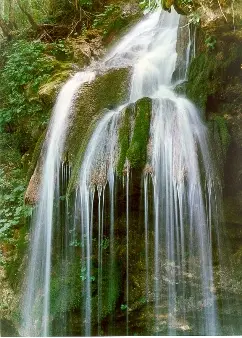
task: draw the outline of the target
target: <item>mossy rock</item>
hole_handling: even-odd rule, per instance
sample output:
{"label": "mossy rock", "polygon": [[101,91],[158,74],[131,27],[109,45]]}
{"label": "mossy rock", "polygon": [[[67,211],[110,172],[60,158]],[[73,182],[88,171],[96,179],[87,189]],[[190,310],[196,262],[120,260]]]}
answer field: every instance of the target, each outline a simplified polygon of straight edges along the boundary
{"label": "mossy rock", "polygon": [[[124,111],[120,129],[119,130],[119,157],[117,167],[117,172],[119,176],[122,176],[126,159],[128,159],[130,164],[131,168],[136,169],[142,169],[146,163],[147,149],[148,140],[149,138],[150,122],[152,106],[152,102],[150,98],[142,98],[135,103],[128,106]],[[132,115],[134,118],[134,127],[132,133],[131,122]]]}
{"label": "mossy rock", "polygon": [[55,74],[50,78],[48,82],[41,86],[38,92],[38,95],[40,99],[44,104],[48,106],[52,106],[53,105],[55,101],[59,91],[64,82],[69,78],[71,72],[70,68],[69,70],[64,70]]}
{"label": "mossy rock", "polygon": [[47,130],[44,130],[44,131],[38,139],[38,140],[35,146],[32,156],[30,165],[27,172],[27,180],[29,181],[32,175],[33,174],[36,167],[38,161],[40,157],[41,152],[45,139]]}
{"label": "mossy rock", "polygon": [[166,11],[170,12],[171,11],[171,7],[174,3],[174,0],[162,0],[162,8]]}
{"label": "mossy rock", "polygon": [[19,335],[18,331],[16,329],[13,322],[7,319],[0,319],[1,335],[7,337],[18,337]]}
{"label": "mossy rock", "polygon": [[173,5],[174,7],[174,8],[178,14],[183,15],[187,15],[189,11],[189,8],[186,3],[183,2],[185,1],[179,0],[175,0]]}
{"label": "mossy rock", "polygon": [[119,140],[118,138],[119,146],[119,157],[117,167],[117,172],[119,176],[123,176],[123,171],[126,160],[127,151],[128,151],[130,143],[130,138],[131,130],[130,119],[132,115],[134,106],[130,105],[131,106],[126,107],[124,111],[122,112],[121,123],[119,130]]}
{"label": "mossy rock", "polygon": [[[74,117],[67,137],[66,148],[74,173],[79,169],[88,141],[99,117],[100,117],[105,109],[116,107],[125,102],[128,98],[131,73],[129,68],[112,69],[103,74],[98,75],[92,83],[86,84],[83,86],[76,102],[76,107]],[[71,185],[74,183],[75,178],[73,178]]]}
{"label": "mossy rock", "polygon": [[187,84],[187,82],[183,82],[183,83],[177,85],[174,89],[175,93],[179,95],[180,96],[182,96],[186,94]]}
{"label": "mossy rock", "polygon": [[224,186],[224,182],[225,164],[227,159],[227,155],[231,141],[231,136],[228,128],[226,119],[222,116],[215,114],[213,114],[208,122],[208,128],[210,133],[211,141],[211,145],[213,154],[213,159],[215,163],[215,167],[217,171],[219,179]]}
{"label": "mossy rock", "polygon": [[132,168],[141,168],[145,165],[147,153],[147,147],[149,136],[150,124],[152,105],[152,100],[149,98],[143,98],[136,102],[135,107],[135,122],[133,134],[131,142],[129,148],[127,152],[127,157],[129,161]]}
{"label": "mossy rock", "polygon": [[217,50],[205,50],[192,60],[188,72],[187,95],[190,99],[198,105],[201,109],[205,110],[209,96],[215,97],[217,92],[221,92],[221,87],[227,83],[227,78],[230,74],[236,61],[240,56],[240,47],[234,43],[230,43],[230,48],[226,48],[225,42],[220,42],[217,47]]}
{"label": "mossy rock", "polygon": [[187,5],[184,1],[180,0],[162,0],[162,8],[166,11],[171,12],[171,7],[173,6],[177,13],[181,15],[186,15],[188,11]]}

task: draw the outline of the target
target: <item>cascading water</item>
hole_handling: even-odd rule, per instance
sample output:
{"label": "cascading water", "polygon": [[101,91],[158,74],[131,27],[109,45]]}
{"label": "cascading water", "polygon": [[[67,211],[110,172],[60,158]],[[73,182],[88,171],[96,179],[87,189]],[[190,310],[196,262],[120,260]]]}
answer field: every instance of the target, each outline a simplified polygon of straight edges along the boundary
{"label": "cascading water", "polygon": [[92,81],[95,76],[95,72],[79,72],[65,84],[59,94],[57,100],[54,110],[47,137],[47,152],[43,167],[43,177],[41,186],[40,199],[34,215],[34,221],[35,225],[32,237],[33,242],[30,255],[31,255],[27,280],[27,287],[24,301],[23,322],[23,334],[28,336],[35,335],[42,335],[47,336],[49,331],[49,302],[50,286],[52,235],[53,230],[52,228],[54,213],[54,202],[55,196],[60,196],[59,187],[59,171],[68,121],[69,114],[77,91],[84,83]]}
{"label": "cascading water", "polygon": [[[154,272],[155,315],[158,321],[164,300],[160,295],[165,292],[161,289],[162,272],[162,265],[167,265],[169,282],[166,288],[167,298],[167,308],[169,315],[169,333],[174,334],[178,325],[177,314],[185,320],[188,311],[178,309],[178,301],[185,302],[185,297],[194,297],[194,304],[200,301],[204,310],[204,320],[197,319],[200,333],[207,334],[216,334],[216,309],[214,296],[212,291],[213,283],[211,241],[210,235],[211,229],[211,221],[204,198],[204,194],[209,196],[214,187],[211,162],[209,158],[208,147],[206,139],[206,129],[200,119],[198,110],[187,100],[176,96],[173,91],[171,81],[176,64],[176,47],[179,16],[174,12],[170,14],[157,12],[152,15],[123,40],[115,51],[115,61],[122,65],[126,62],[134,66],[131,86],[130,99],[126,106],[144,97],[152,98],[153,103],[151,133],[150,172],[154,189],[153,198],[154,202],[155,260]],[[81,170],[79,183],[80,195],[78,205],[84,214],[81,221],[87,241],[86,246],[87,267],[88,265],[86,318],[89,319],[86,334],[90,334],[91,300],[90,245],[92,238],[92,225],[88,217],[94,200],[89,197],[97,185],[99,200],[107,184],[113,188],[113,180],[115,176],[115,160],[118,156],[117,131],[117,124],[124,106],[118,108],[116,112],[110,112],[104,116],[97,128],[88,146]],[[126,279],[127,335],[129,323],[129,202],[129,170],[127,161],[126,190],[126,222],[127,226],[126,261]],[[148,272],[149,268],[148,255],[148,178],[146,173],[144,177],[145,197],[145,214],[146,283],[148,288]],[[200,266],[199,286],[196,290],[186,285],[184,276],[197,273],[196,266],[197,262]],[[194,267],[192,262],[186,267],[185,254],[190,259],[197,260]],[[199,151],[202,165],[199,162]],[[114,61],[110,57],[109,64]],[[189,45],[187,53],[191,52]],[[112,193],[112,205],[114,204]],[[204,304],[209,301],[209,305]]]}
{"label": "cascading water", "polygon": [[[176,48],[179,16],[174,10],[170,13],[157,10],[136,25],[107,56],[98,66],[105,69],[132,66],[133,72],[130,88],[129,99],[117,108],[105,111],[89,141],[82,162],[75,196],[73,225],[68,231],[74,233],[72,240],[80,239],[80,272],[82,287],[81,333],[90,336],[97,321],[97,335],[102,335],[102,320],[107,317],[109,307],[113,307],[114,302],[115,284],[119,281],[114,277],[118,268],[115,231],[117,195],[121,190],[125,197],[126,238],[125,243],[125,283],[121,308],[126,312],[124,334],[130,334],[132,308],[130,301],[130,259],[131,255],[130,220],[132,203],[136,203],[130,194],[132,179],[132,167],[128,159],[124,158],[123,179],[123,187],[118,187],[117,166],[120,154],[119,135],[125,112],[130,112],[131,127],[130,140],[135,133],[133,112],[137,101],[148,97],[152,103],[152,108],[146,166],[143,175],[144,197],[144,227],[145,277],[146,285],[143,291],[147,302],[153,304],[154,334],[164,333],[163,329],[164,317],[169,325],[166,334],[173,334],[192,329],[195,334],[216,334],[217,326],[216,305],[213,290],[212,252],[211,245],[212,223],[216,222],[216,207],[213,197],[216,187],[207,142],[207,133],[196,109],[188,100],[175,94],[172,85],[172,76],[175,70],[177,57]],[[78,74],[63,87],[59,95],[50,127],[47,153],[43,169],[43,179],[40,200],[37,208],[28,281],[28,290],[25,297],[23,333],[29,335],[48,335],[50,323],[51,248],[54,216],[53,211],[55,198],[59,199],[58,186],[59,168],[67,131],[68,119],[75,94],[84,82],[91,82],[96,74],[90,71]],[[117,319],[112,313],[108,333],[112,333]],[[152,210],[154,217],[149,217]],[[154,245],[150,245],[152,238]]]}

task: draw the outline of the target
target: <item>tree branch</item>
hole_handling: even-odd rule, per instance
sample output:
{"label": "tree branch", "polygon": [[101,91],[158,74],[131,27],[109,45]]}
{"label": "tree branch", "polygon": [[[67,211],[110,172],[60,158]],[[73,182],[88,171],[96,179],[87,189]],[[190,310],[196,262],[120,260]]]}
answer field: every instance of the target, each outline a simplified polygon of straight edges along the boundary
{"label": "tree branch", "polygon": [[32,27],[32,28],[36,30],[38,27],[38,26],[31,14],[26,10],[23,8],[19,0],[17,0],[17,3],[22,12],[24,13]]}

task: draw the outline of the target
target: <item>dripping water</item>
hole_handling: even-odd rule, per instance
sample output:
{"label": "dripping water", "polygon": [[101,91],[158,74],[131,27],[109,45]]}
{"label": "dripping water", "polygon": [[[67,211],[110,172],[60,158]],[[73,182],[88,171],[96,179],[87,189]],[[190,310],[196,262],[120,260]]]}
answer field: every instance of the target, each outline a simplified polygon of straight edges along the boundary
{"label": "dripping water", "polygon": [[[160,317],[167,316],[168,326],[167,333],[174,335],[180,332],[178,324],[182,317],[184,322],[192,316],[198,334],[216,334],[217,321],[215,296],[211,291],[213,284],[211,237],[212,220],[213,216],[211,191],[216,191],[212,165],[208,149],[206,129],[201,120],[197,108],[184,98],[178,97],[173,91],[172,76],[175,70],[177,57],[176,47],[179,16],[174,10],[170,13],[158,10],[146,17],[127,34],[99,65],[103,69],[132,66],[132,77],[130,86],[129,99],[120,106],[103,112],[88,143],[79,172],[75,201],[74,232],[80,232],[82,245],[80,256],[81,265],[84,273],[82,294],[84,301],[81,320],[84,325],[84,335],[91,336],[95,319],[95,305],[92,298],[92,280],[94,269],[92,262],[94,251],[93,242],[97,233],[98,242],[97,305],[97,333],[102,336],[102,329],[104,294],[104,252],[102,246],[105,229],[108,225],[110,235],[108,296],[110,300],[116,259],[115,255],[116,187],[117,178],[116,167],[119,154],[118,135],[120,122],[124,109],[141,98],[149,96],[152,100],[152,115],[150,132],[151,148],[148,165],[152,168],[151,173],[144,174],[144,217],[146,300],[150,298],[149,294],[154,295],[155,328],[153,333],[160,335]],[[63,88],[59,95],[53,117],[54,122],[50,125],[48,149],[45,161],[41,195],[38,210],[48,210],[44,213],[37,212],[34,239],[28,280],[30,291],[26,297],[25,326],[24,333],[49,335],[49,307],[53,205],[55,196],[60,194],[54,184],[63,150],[68,119],[76,92],[84,82],[92,81],[96,75],[92,72],[84,72],[73,88],[71,80]],[[126,334],[130,334],[130,287],[131,207],[133,202],[131,198],[131,169],[126,161],[126,176],[124,182],[126,191],[126,279],[124,294],[126,298]],[[33,314],[32,308],[40,290],[45,290],[41,316]],[[201,304],[201,312],[193,310],[191,315],[184,305],[188,297]],[[186,54],[186,73],[191,58],[192,34],[189,26],[189,41]],[[107,191],[109,194],[109,203],[110,217],[106,226],[105,212]],[[197,289],[188,283],[186,276],[196,276],[198,285]],[[149,219],[149,202],[153,202],[153,221]],[[149,243],[150,230],[154,232],[154,249]],[[36,331],[35,322],[40,318],[40,328]],[[152,264],[149,258],[152,250],[154,259]],[[37,272],[36,266],[42,266],[41,274]],[[153,271],[153,280],[148,274]],[[63,173],[62,181],[67,176]],[[71,94],[67,97],[69,88]]]}
{"label": "dripping water", "polygon": [[[33,231],[32,235],[29,268],[26,282],[28,286],[25,293],[23,301],[23,323],[22,330],[25,335],[40,335],[49,336],[49,317],[50,287],[52,235],[52,222],[54,215],[54,201],[56,196],[60,196],[59,186],[56,181],[56,177],[59,177],[59,170],[61,163],[61,157],[63,150],[69,114],[77,91],[83,83],[92,81],[96,74],[92,72],[79,72],[64,85],[59,94],[54,108],[53,115],[47,135],[47,150],[43,166],[41,189],[38,203],[33,220]],[[40,290],[43,290],[43,295],[40,294]]]}

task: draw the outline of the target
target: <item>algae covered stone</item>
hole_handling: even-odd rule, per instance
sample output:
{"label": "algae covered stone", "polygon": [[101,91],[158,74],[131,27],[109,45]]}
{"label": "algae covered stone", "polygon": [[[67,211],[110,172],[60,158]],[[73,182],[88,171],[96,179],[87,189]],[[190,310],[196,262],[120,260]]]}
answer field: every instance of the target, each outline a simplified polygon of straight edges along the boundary
{"label": "algae covered stone", "polygon": [[[117,166],[117,171],[119,175],[123,175],[122,174],[126,160],[127,158],[129,162],[132,169],[142,169],[145,165],[147,154],[147,147],[149,136],[151,113],[152,107],[152,103],[151,99],[146,97],[139,100],[134,104],[131,104],[125,109],[121,125],[119,131],[119,146],[120,150],[119,154],[119,158]],[[134,120],[134,124],[133,129],[131,125],[132,121],[132,116]]]}
{"label": "algae covered stone", "polygon": [[135,123],[134,128],[133,135],[130,146],[127,152],[127,157],[130,162],[131,168],[142,168],[145,164],[146,160],[147,146],[149,137],[150,123],[152,104],[152,100],[148,98],[144,98],[136,102],[135,109]]}
{"label": "algae covered stone", "polygon": [[93,82],[84,85],[81,89],[78,97],[75,103],[75,111],[67,137],[66,148],[65,150],[68,154],[69,159],[72,165],[73,171],[72,179],[69,186],[73,186],[85,152],[86,147],[99,118],[101,117],[105,109],[115,109],[125,102],[128,98],[131,73],[129,68],[120,68],[118,69],[113,69],[101,74],[97,75]]}

